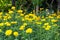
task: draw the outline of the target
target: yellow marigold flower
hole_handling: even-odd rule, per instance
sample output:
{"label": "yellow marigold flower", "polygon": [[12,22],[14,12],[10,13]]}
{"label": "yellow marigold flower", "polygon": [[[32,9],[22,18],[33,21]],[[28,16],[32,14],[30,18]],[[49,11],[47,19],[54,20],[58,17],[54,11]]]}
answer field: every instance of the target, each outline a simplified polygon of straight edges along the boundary
{"label": "yellow marigold flower", "polygon": [[51,22],[57,22],[59,20],[52,19]]}
{"label": "yellow marigold flower", "polygon": [[11,26],[11,23],[7,22],[4,24],[7,26]]}
{"label": "yellow marigold flower", "polygon": [[0,16],[4,13],[0,12]]}
{"label": "yellow marigold flower", "polygon": [[13,17],[9,16],[8,15],[8,19],[11,19]]}
{"label": "yellow marigold flower", "polygon": [[41,21],[46,21],[46,19],[41,19]]}
{"label": "yellow marigold flower", "polygon": [[10,14],[12,14],[14,12],[10,10],[9,13]]}
{"label": "yellow marigold flower", "polygon": [[40,20],[40,19],[39,15],[37,18],[36,16],[36,20]]}
{"label": "yellow marigold flower", "polygon": [[13,22],[10,23],[12,24],[17,24],[17,21],[13,21]]}
{"label": "yellow marigold flower", "polygon": [[28,14],[29,18],[35,18],[37,16],[34,14],[29,14],[29,16]]}
{"label": "yellow marigold flower", "polygon": [[2,29],[0,29],[0,32],[2,32]]}
{"label": "yellow marigold flower", "polygon": [[60,15],[58,15],[57,17],[59,20],[60,16]]}
{"label": "yellow marigold flower", "polygon": [[24,30],[25,26],[23,25],[24,26],[20,26],[19,30]]}
{"label": "yellow marigold flower", "polygon": [[31,18],[26,19],[30,22],[32,22],[33,19]]}
{"label": "yellow marigold flower", "polygon": [[2,19],[2,16],[0,16],[0,19]]}
{"label": "yellow marigold flower", "polygon": [[4,20],[7,20],[8,18],[8,16],[3,16]]}
{"label": "yellow marigold flower", "polygon": [[18,32],[14,32],[13,35],[16,37],[19,35]]}
{"label": "yellow marigold flower", "polygon": [[30,14],[25,17],[26,18],[30,21],[31,20],[35,20],[36,19],[36,15],[34,14]]}
{"label": "yellow marigold flower", "polygon": [[45,30],[49,30],[51,29],[47,27],[46,29],[45,27]]}
{"label": "yellow marigold flower", "polygon": [[32,28],[28,28],[26,31],[26,33],[32,33]]}
{"label": "yellow marigold flower", "polygon": [[45,30],[50,30],[51,26],[47,25],[49,26],[45,27]]}
{"label": "yellow marigold flower", "polygon": [[43,24],[40,22],[36,22],[36,24]]}
{"label": "yellow marigold flower", "polygon": [[44,23],[44,25],[49,25],[49,23]]}
{"label": "yellow marigold flower", "polygon": [[29,15],[25,15],[25,18],[29,18]]}
{"label": "yellow marigold flower", "polygon": [[6,15],[8,18],[9,20],[11,18],[10,14],[6,13]]}
{"label": "yellow marigold flower", "polygon": [[4,26],[4,23],[0,23],[0,26]]}
{"label": "yellow marigold flower", "polygon": [[25,26],[28,24],[26,23],[22,24]]}
{"label": "yellow marigold flower", "polygon": [[12,30],[6,30],[5,34],[6,36],[10,36],[12,34]]}
{"label": "yellow marigold flower", "polygon": [[56,13],[53,13],[52,16],[57,16]]}
{"label": "yellow marigold flower", "polygon": [[15,5],[14,7],[13,5],[11,9],[15,10]]}
{"label": "yellow marigold flower", "polygon": [[47,17],[49,18],[53,18],[55,17],[49,16]]}
{"label": "yellow marigold flower", "polygon": [[23,12],[23,10],[19,10],[16,12],[21,13]]}
{"label": "yellow marigold flower", "polygon": [[24,16],[24,14],[20,14],[20,16]]}
{"label": "yellow marigold flower", "polygon": [[35,14],[31,14],[30,12],[29,16],[35,16]]}

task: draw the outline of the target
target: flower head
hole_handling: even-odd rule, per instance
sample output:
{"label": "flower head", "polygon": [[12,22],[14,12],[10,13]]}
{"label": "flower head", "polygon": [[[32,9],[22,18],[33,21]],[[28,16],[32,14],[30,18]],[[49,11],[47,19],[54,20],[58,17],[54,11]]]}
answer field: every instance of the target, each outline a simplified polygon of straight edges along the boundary
{"label": "flower head", "polygon": [[12,34],[12,30],[6,30],[5,34],[6,36],[10,36]]}
{"label": "flower head", "polygon": [[4,23],[0,23],[0,26],[4,26]]}
{"label": "flower head", "polygon": [[26,31],[26,33],[32,33],[32,28],[28,28]]}
{"label": "flower head", "polygon": [[11,26],[11,23],[7,22],[4,24],[7,26]]}
{"label": "flower head", "polygon": [[14,7],[13,5],[11,9],[15,10],[15,5]]}
{"label": "flower head", "polygon": [[25,26],[23,25],[21,26],[20,26],[19,30],[24,30]]}
{"label": "flower head", "polygon": [[16,38],[18,36],[18,32],[14,32],[13,34]]}
{"label": "flower head", "polygon": [[23,10],[19,10],[16,12],[21,13],[23,12]]}

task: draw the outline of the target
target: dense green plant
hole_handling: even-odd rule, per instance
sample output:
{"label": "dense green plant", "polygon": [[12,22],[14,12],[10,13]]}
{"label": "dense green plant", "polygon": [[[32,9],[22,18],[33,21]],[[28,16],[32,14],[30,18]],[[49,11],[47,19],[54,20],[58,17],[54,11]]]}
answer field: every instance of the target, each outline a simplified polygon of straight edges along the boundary
{"label": "dense green plant", "polygon": [[0,0],[0,11],[4,10],[5,8],[5,10],[9,8],[10,6],[11,8],[12,3],[11,5],[11,0]]}

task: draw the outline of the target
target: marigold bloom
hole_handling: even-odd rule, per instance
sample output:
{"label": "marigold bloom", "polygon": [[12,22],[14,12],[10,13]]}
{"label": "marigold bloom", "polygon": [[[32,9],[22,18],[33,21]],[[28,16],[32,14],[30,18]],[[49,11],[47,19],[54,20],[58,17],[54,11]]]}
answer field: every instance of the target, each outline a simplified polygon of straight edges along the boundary
{"label": "marigold bloom", "polygon": [[60,15],[58,15],[57,18],[58,20],[60,17]]}
{"label": "marigold bloom", "polygon": [[13,17],[9,16],[8,15],[8,19],[11,19]]}
{"label": "marigold bloom", "polygon": [[32,28],[28,28],[26,31],[26,33],[32,33]]}
{"label": "marigold bloom", "polygon": [[54,14],[51,15],[53,16],[57,16],[55,12]]}
{"label": "marigold bloom", "polygon": [[5,34],[6,36],[10,36],[12,34],[12,30],[6,30]]}
{"label": "marigold bloom", "polygon": [[4,12],[0,12],[0,17],[3,13]]}
{"label": "marigold bloom", "polygon": [[3,16],[4,20],[7,20],[8,18],[8,16]]}
{"label": "marigold bloom", "polygon": [[10,10],[9,13],[10,14],[12,14],[14,12]]}
{"label": "marigold bloom", "polygon": [[22,24],[25,26],[28,24],[26,23]]}
{"label": "marigold bloom", "polygon": [[23,10],[19,10],[16,12],[21,13],[23,12]]}
{"label": "marigold bloom", "polygon": [[20,26],[19,30],[24,30],[25,26],[23,25],[21,26]]}
{"label": "marigold bloom", "polygon": [[59,20],[52,19],[51,22],[57,22]]}
{"label": "marigold bloom", "polygon": [[0,26],[4,26],[4,23],[0,23]]}
{"label": "marigold bloom", "polygon": [[45,30],[49,30],[51,29],[47,27],[46,29],[45,27]]}
{"label": "marigold bloom", "polygon": [[37,24],[43,24],[40,22],[34,22]]}
{"label": "marigold bloom", "polygon": [[53,18],[55,17],[49,16],[47,17],[49,18]]}
{"label": "marigold bloom", "polygon": [[35,20],[38,20],[39,22],[40,18],[39,16],[35,18],[37,19]]}
{"label": "marigold bloom", "polygon": [[24,16],[24,14],[20,14],[20,16]]}
{"label": "marigold bloom", "polygon": [[16,37],[19,35],[18,32],[14,32],[13,35]]}
{"label": "marigold bloom", "polygon": [[7,26],[11,26],[11,23],[7,22],[4,24]]}
{"label": "marigold bloom", "polygon": [[14,7],[13,5],[11,9],[15,10],[15,5]]}
{"label": "marigold bloom", "polygon": [[44,23],[44,25],[49,25],[49,23]]}
{"label": "marigold bloom", "polygon": [[45,28],[45,30],[50,30],[51,26],[47,25]]}

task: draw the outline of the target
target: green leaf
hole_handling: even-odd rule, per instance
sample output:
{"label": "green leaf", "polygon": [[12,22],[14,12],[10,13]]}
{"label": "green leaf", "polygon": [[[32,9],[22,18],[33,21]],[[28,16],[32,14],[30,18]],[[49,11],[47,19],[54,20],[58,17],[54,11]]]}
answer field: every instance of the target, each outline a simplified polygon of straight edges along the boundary
{"label": "green leaf", "polygon": [[19,40],[17,38],[13,40]]}

